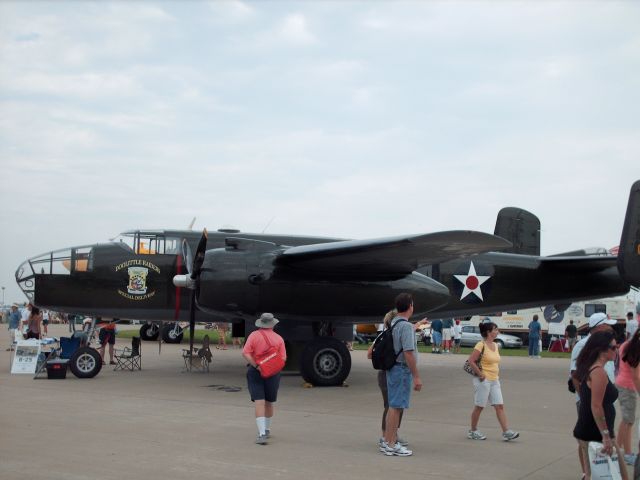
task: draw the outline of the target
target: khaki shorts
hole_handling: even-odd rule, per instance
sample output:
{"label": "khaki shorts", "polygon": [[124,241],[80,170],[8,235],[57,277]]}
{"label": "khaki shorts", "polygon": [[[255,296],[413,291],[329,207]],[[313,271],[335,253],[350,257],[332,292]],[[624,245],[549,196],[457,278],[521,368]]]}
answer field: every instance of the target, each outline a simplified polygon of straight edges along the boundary
{"label": "khaki shorts", "polygon": [[453,338],[452,337],[450,329],[446,328],[447,329],[443,329],[443,338],[445,341],[449,341]]}
{"label": "khaki shorts", "polygon": [[501,405],[504,403],[501,391],[500,380],[485,380],[481,382],[479,378],[475,377],[473,378],[474,392],[474,405],[485,408],[488,402],[491,405]]}
{"label": "khaki shorts", "polygon": [[619,394],[618,399],[619,401],[622,419],[623,422],[629,424],[633,424],[635,421],[636,404],[637,396],[636,392],[633,390],[618,386],[618,390]]}

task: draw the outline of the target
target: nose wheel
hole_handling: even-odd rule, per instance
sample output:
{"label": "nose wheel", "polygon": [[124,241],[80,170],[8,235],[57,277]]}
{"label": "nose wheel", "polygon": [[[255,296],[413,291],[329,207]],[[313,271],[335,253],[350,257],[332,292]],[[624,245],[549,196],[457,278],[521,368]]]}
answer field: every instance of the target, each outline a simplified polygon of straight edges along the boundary
{"label": "nose wheel", "polygon": [[140,339],[147,341],[152,341],[157,340],[160,332],[160,329],[158,325],[154,323],[146,323],[140,327]]}
{"label": "nose wheel", "polygon": [[166,324],[162,329],[162,338],[165,343],[179,344],[182,340],[183,336],[183,330],[178,324],[174,323]]}

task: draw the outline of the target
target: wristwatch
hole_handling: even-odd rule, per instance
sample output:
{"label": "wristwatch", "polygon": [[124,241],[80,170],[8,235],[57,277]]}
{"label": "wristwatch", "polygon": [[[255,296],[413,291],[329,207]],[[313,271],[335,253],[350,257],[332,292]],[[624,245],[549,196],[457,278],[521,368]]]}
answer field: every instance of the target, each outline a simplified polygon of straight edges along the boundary
{"label": "wristwatch", "polygon": [[609,435],[610,433],[608,429],[605,429],[601,431],[601,435],[603,436],[605,435]]}

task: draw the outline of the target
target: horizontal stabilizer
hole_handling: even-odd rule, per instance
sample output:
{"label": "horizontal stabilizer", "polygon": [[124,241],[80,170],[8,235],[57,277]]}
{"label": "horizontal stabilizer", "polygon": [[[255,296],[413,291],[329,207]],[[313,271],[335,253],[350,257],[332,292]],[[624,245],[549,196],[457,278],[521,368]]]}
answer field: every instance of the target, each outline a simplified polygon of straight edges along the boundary
{"label": "horizontal stabilizer", "polygon": [[583,274],[589,272],[593,273],[616,267],[617,261],[616,257],[612,256],[591,256],[587,255],[579,256],[562,256],[540,257],[540,263],[546,268],[551,268],[560,271],[574,271],[578,274]]}
{"label": "horizontal stabilizer", "polygon": [[640,287],[640,179],[632,185],[619,248],[618,257],[618,268],[622,276],[627,282],[636,287]]}
{"label": "horizontal stabilizer", "polygon": [[276,266],[285,266],[317,273],[340,273],[362,275],[405,275],[423,266],[440,263],[449,260],[472,255],[509,248],[512,244],[505,239],[486,233],[471,231],[450,231],[429,234],[402,236],[364,240],[352,240],[293,247],[285,250],[275,260]]}

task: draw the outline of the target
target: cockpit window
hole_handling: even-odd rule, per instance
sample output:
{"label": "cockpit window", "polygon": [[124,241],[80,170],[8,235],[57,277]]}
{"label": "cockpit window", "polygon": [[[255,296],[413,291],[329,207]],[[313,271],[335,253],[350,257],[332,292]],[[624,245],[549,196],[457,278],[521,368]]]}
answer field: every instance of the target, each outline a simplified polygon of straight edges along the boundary
{"label": "cockpit window", "polygon": [[113,239],[113,241],[137,254],[143,255],[166,254],[176,254],[180,253],[181,240],[176,237],[167,237],[162,233],[134,231],[136,232],[126,232]]}

